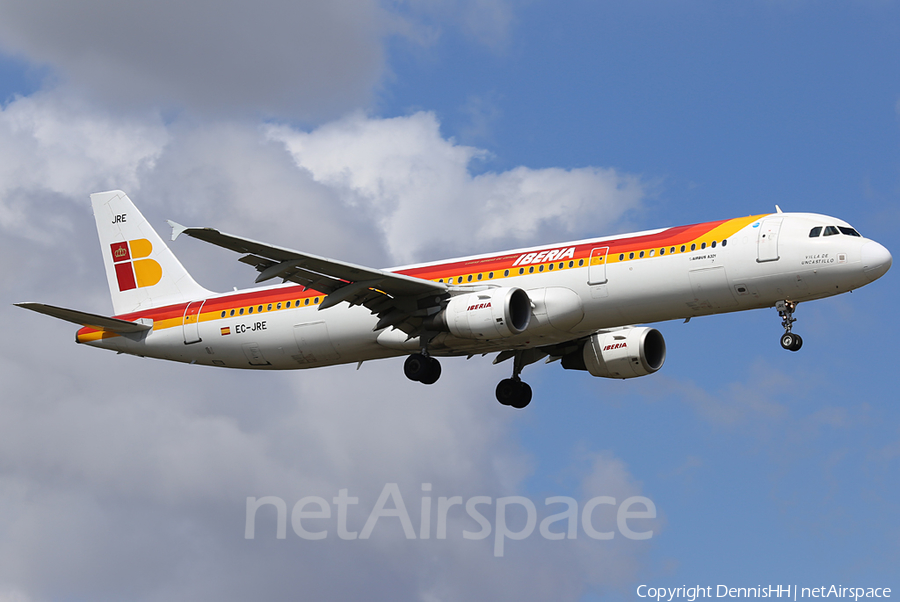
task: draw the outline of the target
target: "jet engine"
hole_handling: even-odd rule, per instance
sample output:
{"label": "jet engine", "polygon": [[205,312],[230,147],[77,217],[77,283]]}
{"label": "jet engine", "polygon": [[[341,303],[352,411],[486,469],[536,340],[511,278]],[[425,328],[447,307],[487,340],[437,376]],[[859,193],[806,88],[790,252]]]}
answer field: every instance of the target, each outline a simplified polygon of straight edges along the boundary
{"label": "jet engine", "polygon": [[586,370],[592,375],[597,377],[625,379],[648,375],[657,371],[663,366],[666,356],[666,345],[662,335],[656,328],[640,327],[597,333],[589,337],[578,350],[562,357],[563,368]]}
{"label": "jet engine", "polygon": [[523,332],[528,328],[532,314],[531,300],[523,289],[505,287],[487,289],[483,291],[459,295],[452,297],[445,308],[430,320],[428,326],[436,330],[447,331],[460,338],[488,340],[510,337]]}

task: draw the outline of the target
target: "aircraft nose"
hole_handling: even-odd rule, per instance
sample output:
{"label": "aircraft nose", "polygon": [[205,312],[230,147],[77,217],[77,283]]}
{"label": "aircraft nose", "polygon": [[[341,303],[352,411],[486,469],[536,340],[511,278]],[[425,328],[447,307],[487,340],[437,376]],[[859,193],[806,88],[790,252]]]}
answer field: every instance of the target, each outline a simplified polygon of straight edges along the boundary
{"label": "aircraft nose", "polygon": [[886,273],[892,264],[892,257],[889,251],[885,247],[878,243],[873,241],[867,241],[861,249],[861,261],[864,273],[868,279],[873,281]]}

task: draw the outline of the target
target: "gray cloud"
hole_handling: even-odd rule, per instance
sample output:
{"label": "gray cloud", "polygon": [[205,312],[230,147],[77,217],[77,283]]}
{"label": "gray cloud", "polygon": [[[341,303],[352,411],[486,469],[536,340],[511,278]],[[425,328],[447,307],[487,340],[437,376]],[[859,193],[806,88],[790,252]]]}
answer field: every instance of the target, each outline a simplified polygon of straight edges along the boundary
{"label": "gray cloud", "polygon": [[287,2],[280,0],[224,3],[204,0],[127,3],[103,0],[64,3],[9,0],[0,4],[0,43],[9,52],[22,53],[33,61],[49,64],[58,70],[63,80],[97,100],[118,105],[185,107],[204,113],[264,113],[306,118],[332,115],[367,102],[385,67],[382,37],[392,30],[392,18],[373,0],[338,0],[326,2]]}

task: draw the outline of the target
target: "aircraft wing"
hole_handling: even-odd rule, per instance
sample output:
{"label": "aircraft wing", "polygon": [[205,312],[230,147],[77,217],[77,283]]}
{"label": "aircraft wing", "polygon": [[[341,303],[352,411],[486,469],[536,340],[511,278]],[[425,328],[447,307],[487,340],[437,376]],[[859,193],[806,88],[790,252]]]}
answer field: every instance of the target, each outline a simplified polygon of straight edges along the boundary
{"label": "aircraft wing", "polygon": [[445,284],[353,264],[276,246],[221,232],[213,228],[185,227],[169,220],[173,229],[172,241],[182,234],[243,254],[239,261],[254,266],[260,273],[255,282],[261,282],[277,277],[323,293],[327,296],[319,306],[319,311],[346,301],[352,305],[363,305],[380,318],[375,330],[391,326],[399,328],[411,336],[418,334],[424,318],[440,309],[440,302],[449,296],[449,287]]}
{"label": "aircraft wing", "polygon": [[136,333],[152,329],[151,325],[114,318],[33,302],[14,303],[14,305],[80,325],[121,334],[128,333]]}

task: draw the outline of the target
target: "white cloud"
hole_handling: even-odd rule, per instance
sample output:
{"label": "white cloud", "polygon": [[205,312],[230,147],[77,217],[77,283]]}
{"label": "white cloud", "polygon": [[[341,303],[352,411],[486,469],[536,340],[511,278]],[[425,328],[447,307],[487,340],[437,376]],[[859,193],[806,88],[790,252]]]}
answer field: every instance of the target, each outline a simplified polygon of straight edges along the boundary
{"label": "white cloud", "polygon": [[31,97],[17,99],[0,112],[0,224],[9,230],[15,228],[35,236],[41,235],[35,225],[53,217],[45,213],[39,216],[30,211],[24,195],[39,193],[65,196],[75,194],[82,198],[85,191],[95,191],[112,187],[138,188],[142,171],[150,170],[168,141],[168,135],[162,123],[153,116],[137,120],[116,120],[101,116],[76,100],[52,93],[40,93]]}
{"label": "white cloud", "polygon": [[469,164],[486,156],[486,150],[460,145],[441,136],[438,120],[433,114],[422,112],[392,119],[373,119],[357,113],[307,133],[284,127],[271,127],[270,137],[284,141],[299,166],[310,172],[315,180],[342,192],[343,196],[371,216],[384,233],[391,256],[402,262],[440,258],[442,254],[483,252],[511,245],[527,245],[598,233],[600,223],[606,230],[646,196],[644,183],[637,177],[607,168],[549,169],[516,168],[506,172],[472,175]]}
{"label": "white cloud", "polygon": [[[308,133],[236,122],[165,123],[155,116],[109,115],[53,91],[11,102],[0,114],[0,155],[7,158],[0,187],[0,275],[7,284],[0,293],[0,312],[13,345],[0,350],[0,414],[0,590],[12,598],[246,599],[317,591],[332,597],[451,599],[578,599],[584,581],[614,583],[615,575],[594,573],[596,565],[615,566],[618,575],[633,574],[642,550],[623,538],[603,543],[583,537],[568,547],[539,537],[507,542],[507,558],[494,559],[492,540],[468,541],[458,535],[475,525],[456,515],[448,540],[410,541],[380,525],[372,540],[308,542],[296,538],[243,540],[246,498],[276,495],[292,505],[304,495],[334,496],[344,487],[360,498],[360,509],[350,516],[357,531],[385,483],[398,482],[417,526],[421,483],[433,483],[434,496],[519,495],[534,466],[512,434],[520,415],[496,404],[492,389],[509,367],[448,359],[442,380],[431,388],[406,381],[397,360],[289,374],[229,372],[119,356],[71,344],[71,326],[9,306],[14,300],[41,300],[102,312],[108,301],[87,195],[100,188],[124,187],[157,227],[168,217],[197,225],[210,225],[289,246],[375,263],[419,258],[440,248],[475,251],[510,241],[526,243],[549,233],[581,234],[582,224],[567,213],[597,211],[588,203],[598,189],[601,206],[634,206],[641,201],[640,179],[603,170],[517,170],[473,177],[468,165],[485,152],[442,138],[435,116],[425,113],[392,120],[353,115]],[[175,249],[199,278],[249,284],[254,274],[227,252],[179,239]],[[585,482],[615,494],[641,490],[618,459],[607,454],[583,471]],[[519,194],[524,208],[506,235],[500,213],[513,210]],[[260,534],[273,526],[260,518]]]}

